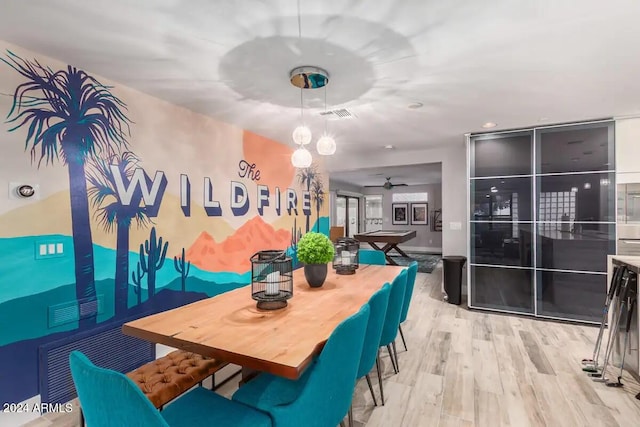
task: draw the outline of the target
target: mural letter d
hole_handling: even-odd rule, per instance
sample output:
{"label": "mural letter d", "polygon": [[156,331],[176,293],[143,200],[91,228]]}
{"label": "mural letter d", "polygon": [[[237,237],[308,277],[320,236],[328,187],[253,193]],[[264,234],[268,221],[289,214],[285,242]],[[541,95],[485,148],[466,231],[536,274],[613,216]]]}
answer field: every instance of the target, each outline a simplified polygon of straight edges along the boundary
{"label": "mural letter d", "polygon": [[244,215],[248,212],[249,208],[249,200],[246,187],[242,182],[231,181],[231,209],[235,217]]}

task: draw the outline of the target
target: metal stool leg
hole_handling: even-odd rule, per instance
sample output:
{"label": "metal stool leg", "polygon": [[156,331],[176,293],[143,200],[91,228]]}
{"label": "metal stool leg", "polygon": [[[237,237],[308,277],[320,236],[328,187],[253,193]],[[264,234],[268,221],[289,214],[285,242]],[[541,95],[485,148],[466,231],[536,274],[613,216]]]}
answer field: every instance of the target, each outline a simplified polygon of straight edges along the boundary
{"label": "metal stool leg", "polygon": [[385,403],[384,397],[383,386],[381,370],[380,365],[380,360],[379,351],[378,349],[378,354],[376,358],[376,365],[378,377],[380,393],[381,395],[381,403],[383,407]]}
{"label": "metal stool leg", "polygon": [[401,325],[399,325],[399,332],[406,352],[407,351],[408,351],[405,339]]}
{"label": "metal stool leg", "polygon": [[374,392],[373,388],[369,374],[367,374],[366,377],[365,377],[370,391],[371,393],[374,404],[374,406],[377,406],[377,401]]}

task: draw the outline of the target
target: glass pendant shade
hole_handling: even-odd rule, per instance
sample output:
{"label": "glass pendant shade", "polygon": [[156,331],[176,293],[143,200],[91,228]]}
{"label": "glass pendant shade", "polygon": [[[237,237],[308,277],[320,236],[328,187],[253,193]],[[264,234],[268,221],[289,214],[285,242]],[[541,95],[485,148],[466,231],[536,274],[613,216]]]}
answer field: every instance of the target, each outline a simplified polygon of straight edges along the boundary
{"label": "glass pendant shade", "polygon": [[306,168],[312,165],[312,156],[310,152],[304,147],[300,147],[293,152],[291,158],[292,165],[297,168]]}
{"label": "glass pendant shade", "polygon": [[310,130],[307,126],[301,125],[294,129],[292,136],[295,143],[299,145],[305,145],[311,143],[312,135]]}
{"label": "glass pendant shade", "polygon": [[317,142],[317,150],[320,155],[333,155],[336,150],[336,143],[334,139],[330,136],[324,134]]}

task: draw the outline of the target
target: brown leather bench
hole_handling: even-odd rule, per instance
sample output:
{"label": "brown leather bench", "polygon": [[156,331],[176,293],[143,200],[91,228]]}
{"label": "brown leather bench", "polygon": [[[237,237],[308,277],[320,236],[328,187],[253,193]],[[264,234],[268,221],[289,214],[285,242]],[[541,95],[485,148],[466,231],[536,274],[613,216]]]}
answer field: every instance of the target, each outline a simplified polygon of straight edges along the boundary
{"label": "brown leather bench", "polygon": [[182,350],[176,350],[163,357],[150,362],[126,374],[143,392],[156,407],[161,409],[164,405],[187,391],[207,378],[213,375],[212,390],[215,386],[215,373],[228,364],[220,361]]}
{"label": "brown leather bench", "polygon": [[[175,350],[165,356],[150,362],[126,374],[143,392],[156,408],[162,409],[164,405],[184,393],[210,376],[212,376],[212,391],[215,387],[215,373],[227,365],[228,363],[205,357],[201,355],[181,350]],[[85,426],[82,411],[80,411],[81,426]]]}

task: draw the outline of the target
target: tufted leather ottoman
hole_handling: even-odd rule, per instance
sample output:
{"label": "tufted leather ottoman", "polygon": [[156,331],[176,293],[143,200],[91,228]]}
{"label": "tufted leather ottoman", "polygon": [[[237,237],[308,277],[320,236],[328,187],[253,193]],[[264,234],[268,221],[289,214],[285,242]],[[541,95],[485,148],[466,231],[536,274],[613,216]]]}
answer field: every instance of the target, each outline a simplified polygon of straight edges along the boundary
{"label": "tufted leather ottoman", "polygon": [[185,392],[227,365],[227,363],[204,357],[198,354],[180,350],[176,350],[163,357],[142,366],[127,374],[130,379],[139,386],[155,407],[159,408]]}

